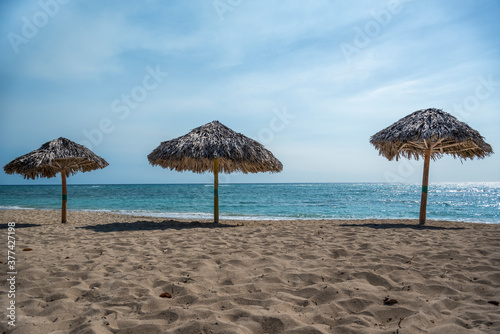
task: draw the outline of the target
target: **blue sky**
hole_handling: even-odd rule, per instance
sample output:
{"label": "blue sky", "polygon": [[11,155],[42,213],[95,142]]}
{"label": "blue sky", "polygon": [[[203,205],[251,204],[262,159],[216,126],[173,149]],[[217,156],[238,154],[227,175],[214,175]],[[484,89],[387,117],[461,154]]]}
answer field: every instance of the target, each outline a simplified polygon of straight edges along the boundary
{"label": "blue sky", "polygon": [[[183,135],[198,126],[216,120],[264,144],[285,165],[282,174],[234,174],[221,176],[221,182],[421,182],[422,161],[388,162],[369,143],[370,136],[413,111],[431,107],[442,108],[478,130],[497,152],[500,146],[500,2],[493,0],[340,1],[314,0],[308,1],[236,0],[148,1],[42,0],[38,1],[1,1],[0,11],[0,166],[39,147],[45,142],[62,136],[87,146],[111,164],[103,170],[77,174],[69,179],[68,183],[155,183],[212,182],[210,174],[178,173],[149,165],[146,156],[163,141]],[[500,156],[495,154],[485,159],[461,162],[448,156],[431,163],[430,182],[500,181]],[[59,184],[59,178],[30,181],[19,176],[0,173],[0,184]]]}

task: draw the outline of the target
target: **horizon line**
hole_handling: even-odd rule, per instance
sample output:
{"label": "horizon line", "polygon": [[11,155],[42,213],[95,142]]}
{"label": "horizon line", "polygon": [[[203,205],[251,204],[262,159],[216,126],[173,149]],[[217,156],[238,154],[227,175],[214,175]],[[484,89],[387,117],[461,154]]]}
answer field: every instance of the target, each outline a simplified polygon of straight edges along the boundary
{"label": "horizon line", "polygon": [[[219,185],[236,185],[240,184],[244,185],[253,184],[410,184],[420,184],[420,182],[398,182],[376,181],[327,181],[323,182],[220,182]],[[68,184],[68,186],[84,186],[107,185],[213,185],[213,182],[193,182],[189,183],[86,183]],[[431,184],[468,183],[500,183],[500,181],[436,181]],[[0,186],[60,186],[62,183],[54,183],[52,184],[0,184]]]}

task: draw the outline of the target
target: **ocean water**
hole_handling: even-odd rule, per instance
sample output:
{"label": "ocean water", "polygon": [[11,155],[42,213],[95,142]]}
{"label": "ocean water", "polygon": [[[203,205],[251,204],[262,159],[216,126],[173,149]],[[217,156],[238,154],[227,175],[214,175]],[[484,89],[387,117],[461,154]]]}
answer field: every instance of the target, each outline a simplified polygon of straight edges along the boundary
{"label": "ocean water", "polygon": [[[294,184],[221,184],[219,190],[220,219],[261,220],[298,219],[365,219],[369,218],[390,219],[401,218],[418,219],[420,203],[421,185],[416,184],[386,183],[298,183]],[[143,215],[160,217],[194,219],[211,219],[213,215],[213,184],[165,184],[159,185],[149,184],[147,185],[68,185],[68,209],[80,211],[96,211]],[[437,183],[429,185],[427,219],[491,223],[500,224],[500,182],[488,183]],[[61,209],[61,185],[24,185],[22,186],[0,186],[0,209]]]}

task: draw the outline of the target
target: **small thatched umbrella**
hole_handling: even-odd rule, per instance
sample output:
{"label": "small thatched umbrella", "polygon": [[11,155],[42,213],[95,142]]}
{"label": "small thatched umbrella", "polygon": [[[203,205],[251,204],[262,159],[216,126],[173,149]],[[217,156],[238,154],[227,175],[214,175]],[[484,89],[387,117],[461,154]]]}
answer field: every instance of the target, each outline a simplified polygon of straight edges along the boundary
{"label": "small thatched umbrella", "polygon": [[425,224],[430,157],[434,160],[441,157],[445,154],[449,154],[456,158],[464,159],[483,158],[493,153],[491,146],[485,142],[479,132],[473,129],[465,123],[458,120],[453,116],[439,109],[431,108],[419,110],[401,119],[392,125],[372,136],[369,142],[377,148],[380,154],[391,160],[402,157],[419,159],[420,157],[424,158],[423,180],[419,224]]}
{"label": "small thatched umbrella", "polygon": [[214,222],[218,223],[219,219],[218,200],[218,175],[219,171],[227,173],[238,171],[245,173],[270,172],[280,172],[283,167],[280,161],[268,150],[261,144],[254,140],[234,131],[217,121],[213,121],[197,128],[185,135],[162,143],[148,155],[148,160],[153,166],[158,165],[164,168],[170,168],[171,170],[182,171],[188,170],[197,173],[214,172]]}
{"label": "small thatched umbrella", "polygon": [[67,199],[67,194],[66,177],[74,174],[79,171],[85,172],[103,168],[109,165],[105,160],[95,154],[87,148],[65,138],[61,137],[44,144],[38,149],[15,159],[3,167],[6,174],[12,174],[17,173],[23,175],[25,179],[35,179],[39,177],[45,177],[50,178],[56,176],[60,171],[62,180],[62,223],[66,223]]}

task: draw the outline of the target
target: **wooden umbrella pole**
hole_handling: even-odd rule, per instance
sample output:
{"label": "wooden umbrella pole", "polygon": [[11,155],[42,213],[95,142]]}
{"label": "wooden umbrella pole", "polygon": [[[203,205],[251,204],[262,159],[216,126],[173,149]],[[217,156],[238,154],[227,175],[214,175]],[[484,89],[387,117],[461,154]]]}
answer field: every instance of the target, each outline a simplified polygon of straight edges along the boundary
{"label": "wooden umbrella pole", "polygon": [[428,183],[429,171],[430,157],[431,149],[429,148],[425,150],[424,166],[423,175],[422,187],[421,202],[420,210],[419,223],[420,225],[424,225],[426,220],[426,209],[427,203]]}
{"label": "wooden umbrella pole", "polygon": [[219,207],[218,188],[218,159],[217,157],[214,161],[214,223],[219,223]]}
{"label": "wooden umbrella pole", "polygon": [[64,169],[61,170],[62,188],[62,224],[67,223],[67,190],[66,177],[66,173]]}

